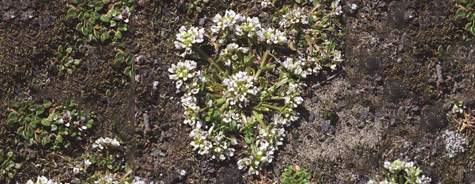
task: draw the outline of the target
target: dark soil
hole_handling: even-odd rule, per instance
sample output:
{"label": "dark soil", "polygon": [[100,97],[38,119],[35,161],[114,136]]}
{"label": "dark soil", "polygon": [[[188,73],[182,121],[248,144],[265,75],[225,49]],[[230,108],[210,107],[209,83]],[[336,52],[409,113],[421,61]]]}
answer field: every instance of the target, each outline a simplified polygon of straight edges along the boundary
{"label": "dark soil", "polygon": [[[453,158],[447,158],[441,136],[445,129],[455,130],[455,124],[447,115],[454,101],[475,102],[474,72],[475,68],[475,38],[467,34],[454,20],[456,0],[389,1],[349,0],[344,5],[345,38],[344,65],[341,74],[323,84],[308,90],[300,122],[290,128],[285,142],[273,163],[263,173],[272,179],[290,165],[296,164],[310,172],[319,183],[363,183],[383,175],[383,162],[399,159],[412,160],[436,183],[475,183],[474,147],[470,145],[465,152]],[[0,148],[16,149],[18,153],[30,157],[17,176],[19,183],[40,175],[53,176],[65,180],[71,176],[61,168],[80,154],[74,151],[67,153],[43,150],[18,149],[15,134],[4,126],[13,99],[49,99],[60,105],[69,99],[75,100],[81,108],[93,111],[98,115],[98,124],[82,149],[87,149],[95,139],[105,136],[115,136],[121,138],[126,146],[127,162],[135,168],[137,176],[166,183],[243,183],[249,181],[237,167],[234,160],[230,163],[210,162],[193,151],[189,145],[189,128],[182,123],[183,118],[173,82],[168,79],[168,67],[181,59],[174,47],[175,34],[181,25],[207,25],[211,16],[226,9],[231,9],[261,17],[270,17],[269,13],[259,12],[254,3],[243,1],[212,1],[199,14],[185,8],[185,1],[168,1],[136,0],[135,8],[130,23],[130,29],[124,36],[125,50],[134,56],[134,75],[129,77],[118,71],[113,62],[117,47],[105,44],[83,44],[78,41],[78,34],[65,20],[68,0],[42,1],[27,0],[21,1],[5,0],[0,3],[0,110]],[[81,65],[72,75],[64,76],[51,75],[49,60],[59,45],[76,45],[79,51],[87,53]],[[440,58],[434,56],[439,45],[452,46],[452,51]],[[438,81],[437,64],[442,68],[443,81]],[[354,13],[349,7],[354,2],[358,7]],[[334,116],[329,118],[324,115],[328,112],[334,112]],[[106,90],[111,91],[111,97],[106,97]],[[180,175],[181,170],[187,171],[185,176]],[[473,145],[473,134],[471,140],[469,144]]]}

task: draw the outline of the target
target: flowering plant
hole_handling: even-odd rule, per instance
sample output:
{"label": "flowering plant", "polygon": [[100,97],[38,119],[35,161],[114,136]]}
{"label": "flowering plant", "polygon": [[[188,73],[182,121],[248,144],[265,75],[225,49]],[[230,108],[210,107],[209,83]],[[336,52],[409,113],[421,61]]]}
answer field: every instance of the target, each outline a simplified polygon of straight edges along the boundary
{"label": "flowering plant", "polygon": [[[381,184],[392,184],[399,183],[403,184],[407,183],[412,184],[427,184],[431,182],[430,178],[420,174],[423,172],[417,167],[415,167],[413,162],[408,162],[397,160],[396,160],[392,162],[385,161],[387,162],[384,162],[384,166],[388,171],[389,172],[386,178],[387,179],[380,182],[378,183]],[[369,183],[367,184],[376,184],[375,180],[371,180],[367,182]]]}
{"label": "flowering plant", "polygon": [[95,116],[93,112],[88,112],[77,108],[73,101],[69,101],[64,105],[60,105],[54,106],[51,101],[43,100],[43,103],[37,103],[33,101],[27,101],[23,103],[16,102],[12,104],[13,108],[8,118],[9,125],[17,128],[17,133],[25,139],[28,146],[36,144],[44,146],[50,145],[54,148],[59,148],[61,147],[68,148],[73,142],[80,141],[87,135],[88,131],[93,125]]}
{"label": "flowering plant", "polygon": [[250,17],[242,15],[231,10],[226,10],[225,15],[217,14],[212,19],[213,24],[210,28],[189,27],[181,26],[175,42],[176,48],[184,51],[179,55],[187,59],[169,67],[170,79],[175,80],[177,93],[182,93],[181,102],[186,118],[183,122],[194,129],[189,133],[193,140],[190,145],[201,155],[208,155],[210,159],[225,160],[236,155],[240,156],[237,162],[239,169],[244,169],[253,174],[258,174],[261,169],[273,161],[274,154],[283,143],[285,135],[285,127],[298,120],[299,114],[295,109],[304,101],[300,95],[303,84],[300,80],[314,73],[310,66],[315,65],[315,60],[311,61],[303,58],[288,45],[293,42],[287,34],[287,23],[292,24],[297,23],[308,24],[309,18],[303,15],[307,12],[303,9],[296,9],[297,14],[286,16],[289,20],[281,24],[282,28],[267,27],[263,26],[257,17]]}

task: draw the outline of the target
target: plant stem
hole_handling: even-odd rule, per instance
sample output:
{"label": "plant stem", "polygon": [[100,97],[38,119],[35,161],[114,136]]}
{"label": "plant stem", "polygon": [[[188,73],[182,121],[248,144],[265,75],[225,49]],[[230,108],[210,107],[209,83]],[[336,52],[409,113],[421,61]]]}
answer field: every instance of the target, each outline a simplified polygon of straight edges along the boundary
{"label": "plant stem", "polygon": [[253,110],[252,112],[257,121],[259,122],[262,128],[266,128],[266,126],[264,122],[262,120],[257,112]]}
{"label": "plant stem", "polygon": [[215,61],[200,48],[199,47],[195,47],[199,54],[207,60],[210,64],[215,66],[220,74],[221,73],[223,72],[223,71]]}
{"label": "plant stem", "polygon": [[282,109],[276,106],[268,104],[263,104],[265,103],[261,104],[260,106],[271,109],[276,110],[280,112],[282,112]]}
{"label": "plant stem", "polygon": [[274,96],[269,99],[273,100],[285,100],[285,97]]}
{"label": "plant stem", "polygon": [[256,79],[258,78],[262,71],[262,69],[265,65],[267,59],[270,53],[271,47],[269,46],[266,47],[266,52],[265,52],[261,61],[261,63],[259,69],[256,73],[254,77]]}

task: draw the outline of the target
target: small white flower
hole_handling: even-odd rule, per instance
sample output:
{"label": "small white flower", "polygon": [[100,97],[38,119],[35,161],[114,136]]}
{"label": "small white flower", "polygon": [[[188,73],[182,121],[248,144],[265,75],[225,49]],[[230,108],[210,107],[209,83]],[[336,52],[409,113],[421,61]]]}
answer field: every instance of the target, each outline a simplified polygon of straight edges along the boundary
{"label": "small white flower", "polygon": [[254,86],[254,80],[253,76],[248,75],[247,72],[239,72],[228,78],[224,79],[223,81],[223,85],[227,87],[227,88],[228,89],[223,91],[223,96],[227,98],[226,102],[227,102],[231,105],[237,105],[240,107],[246,107],[249,101],[248,98],[248,94],[251,95],[256,95],[258,91],[256,86]]}
{"label": "small white flower", "polygon": [[291,25],[300,24],[308,24],[308,16],[306,15],[307,13],[304,8],[297,8],[291,10],[285,14],[283,16],[280,22],[279,23],[281,27],[286,28],[290,27]]}
{"label": "small white flower", "polygon": [[200,43],[204,42],[204,36],[203,38],[204,32],[204,28],[191,27],[187,30],[185,26],[183,26],[179,29],[179,33],[176,36],[176,40],[174,43],[176,48],[179,49],[185,49],[185,52],[180,55],[180,56],[184,57],[188,54],[192,54],[192,48],[193,44]]}
{"label": "small white flower", "polygon": [[223,31],[227,29],[232,30],[234,29],[234,25],[238,22],[242,21],[243,20],[243,16],[240,14],[235,13],[233,10],[226,10],[224,16],[219,15],[221,14],[216,14],[212,21],[215,23],[211,28],[212,32],[212,33],[216,33],[220,31]]}

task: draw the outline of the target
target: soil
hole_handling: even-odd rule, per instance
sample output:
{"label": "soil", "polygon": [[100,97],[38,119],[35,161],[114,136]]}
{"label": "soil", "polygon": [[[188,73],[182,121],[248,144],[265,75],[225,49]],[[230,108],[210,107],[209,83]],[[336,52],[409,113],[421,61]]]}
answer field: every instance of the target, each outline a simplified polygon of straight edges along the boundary
{"label": "soil", "polygon": [[[455,130],[455,123],[448,115],[454,101],[465,101],[469,106],[475,104],[475,38],[463,30],[463,26],[454,22],[454,15],[457,8],[455,0],[390,1],[348,0],[343,3],[345,31],[344,46],[344,62],[341,72],[320,85],[314,85],[307,90],[300,120],[290,128],[284,144],[271,165],[262,173],[271,179],[278,178],[280,172],[290,165],[298,165],[310,172],[318,183],[365,183],[370,179],[382,178],[384,173],[383,162],[399,159],[414,161],[434,183],[475,183],[475,168],[473,136],[468,136],[469,145],[464,152],[453,158],[447,157],[442,136],[444,130]],[[19,183],[40,175],[54,176],[65,181],[72,176],[61,167],[77,157],[77,151],[86,149],[99,137],[114,135],[123,139],[128,162],[136,171],[135,175],[154,181],[166,183],[248,183],[251,179],[236,167],[234,159],[229,163],[209,161],[192,150],[188,134],[190,128],[181,123],[184,117],[173,83],[168,78],[167,68],[181,59],[174,47],[175,34],[181,25],[207,25],[211,16],[223,10],[230,9],[262,17],[270,17],[269,13],[259,12],[256,3],[245,1],[214,1],[205,6],[200,14],[186,8],[186,1],[158,0],[136,0],[135,8],[130,21],[130,30],[124,34],[125,50],[135,58],[133,76],[129,77],[116,70],[113,61],[117,47],[105,44],[83,44],[78,41],[78,33],[65,20],[68,0],[41,1],[27,0],[21,1],[5,0],[0,3],[0,100],[0,123],[5,124],[12,100],[21,99],[49,99],[59,104],[69,99],[75,100],[80,107],[97,113],[99,125],[87,140],[88,144],[65,153],[45,150],[33,150],[18,148],[14,132],[0,125],[0,148],[10,148],[30,158],[17,176]],[[80,66],[72,75],[60,76],[50,74],[51,65],[47,62],[59,45],[76,45],[79,51],[87,53]],[[451,46],[452,51],[439,58],[434,54],[439,46]],[[358,7],[355,11],[349,8],[355,3]],[[334,113],[331,117],[325,116],[329,112]],[[182,170],[186,171],[185,176],[179,174]],[[108,89],[112,94],[106,97]]]}

